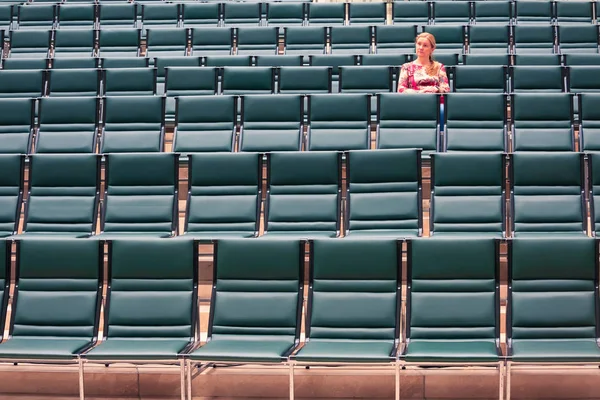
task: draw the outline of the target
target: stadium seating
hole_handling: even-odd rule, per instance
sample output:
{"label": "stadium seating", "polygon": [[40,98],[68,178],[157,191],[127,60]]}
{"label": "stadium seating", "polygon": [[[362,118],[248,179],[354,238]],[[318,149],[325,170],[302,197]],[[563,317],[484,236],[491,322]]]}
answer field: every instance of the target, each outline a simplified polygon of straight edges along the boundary
{"label": "stadium seating", "polygon": [[593,235],[598,236],[598,231],[600,228],[600,160],[600,153],[595,151],[587,154],[588,160],[588,166],[589,186],[590,192],[589,196],[590,204],[590,210]]}
{"label": "stadium seating", "polygon": [[579,132],[581,144],[580,148],[584,151],[600,151],[600,93],[582,93],[578,95],[580,115],[579,124]]}
{"label": "stadium seating", "polygon": [[8,303],[10,290],[10,282],[12,277],[10,265],[11,266],[10,254],[11,252],[11,242],[7,240],[5,241],[0,241],[0,300],[1,304],[0,317],[1,318],[0,327],[2,330],[2,336],[4,339],[4,335],[6,311]]}
{"label": "stadium seating", "polygon": [[140,41],[141,33],[139,29],[101,29],[99,32],[99,56],[104,58],[109,57],[137,57],[140,53]]}
{"label": "stadium seating", "polygon": [[[555,44],[555,36],[554,27],[548,24],[531,25],[519,24],[514,27],[513,39],[514,41],[514,50],[515,54],[526,53],[550,53],[554,52]],[[533,0],[528,3],[547,3],[544,1],[533,1]],[[527,0],[521,0],[524,2]]]}
{"label": "stadium seating", "polygon": [[24,162],[24,157],[18,154],[0,154],[0,166],[3,172],[0,176],[0,236],[5,237],[14,234],[17,230],[23,192]]}
{"label": "stadium seating", "polygon": [[49,49],[51,41],[51,37],[52,31],[46,30],[15,30],[10,32],[10,50],[9,57],[14,58],[47,58],[49,55]]}
{"label": "stadium seating", "polygon": [[361,3],[355,2],[357,3],[349,3],[348,8],[349,6],[349,25],[384,25],[386,22],[386,4],[383,2]]}
{"label": "stadium seating", "polygon": [[220,3],[215,3],[186,2],[182,4],[182,14],[183,26],[187,27],[218,26],[220,19]]}
{"label": "stadium seating", "polygon": [[50,69],[47,73],[47,90],[49,96],[99,96],[100,92],[101,73],[101,69]]}
{"label": "stadium seating", "polygon": [[599,45],[599,30],[597,25],[582,25],[558,25],[558,49],[561,54],[575,53],[598,53]]}
{"label": "stadium seating", "polygon": [[64,4],[60,4],[57,9],[57,27],[61,29],[83,29],[81,28],[90,29],[95,28],[96,22],[96,8],[95,4],[88,4],[66,3]]}
{"label": "stadium seating", "polygon": [[430,19],[430,3],[425,1],[421,2],[413,2],[395,1],[392,3],[393,7],[392,16],[393,24],[401,24],[424,25],[429,23]]}
{"label": "stadium seating", "polygon": [[293,66],[298,67],[302,66],[303,62],[303,55],[258,55],[255,59],[255,66],[271,66],[275,67],[288,66]]}
{"label": "stadium seating", "polygon": [[206,55],[225,55],[232,54],[233,35],[233,31],[231,28],[223,27],[194,27],[191,32],[191,43],[192,47],[191,51],[191,55],[197,56]]}
{"label": "stadium seating", "polygon": [[512,66],[558,66],[562,65],[562,56],[557,54],[519,54],[513,56],[514,61]]}
{"label": "stadium seating", "polygon": [[591,24],[593,21],[593,2],[581,1],[565,1],[561,0],[556,2],[556,21],[559,25],[572,24],[579,24],[584,23]]}
{"label": "stadium seating", "polygon": [[565,81],[566,72],[565,68],[558,66],[515,66],[509,68],[511,87],[511,93],[520,93],[531,92],[540,93],[542,92],[549,93],[566,92]]}
{"label": "stadium seating", "polygon": [[270,67],[245,67],[227,66],[222,69],[222,74],[221,85],[223,94],[239,95],[242,94],[269,94],[274,93],[274,69]]}
{"label": "stadium seating", "polygon": [[[508,54],[510,41],[510,27],[507,25],[478,25],[468,26],[469,50],[469,54],[493,53]],[[481,2],[484,4],[490,2]]]}
{"label": "stadium seating", "polygon": [[[0,107],[3,111],[0,115],[0,153],[8,153],[25,154],[29,153],[33,131],[35,100],[27,98],[0,98]],[[0,232],[4,230],[0,228]]]}
{"label": "stadium seating", "polygon": [[507,93],[507,68],[502,65],[461,65],[455,67],[453,71],[453,88],[455,92],[472,93]]}
{"label": "stadium seating", "polygon": [[295,67],[285,66],[278,69],[278,93],[287,94],[303,94],[332,93],[332,67]]}
{"label": "stadium seating", "polygon": [[102,31],[105,28],[132,28],[136,27],[138,11],[138,3],[127,3],[123,2],[113,3],[103,3],[98,5],[99,25]]}
{"label": "stadium seating", "polygon": [[320,54],[324,54],[326,46],[326,28],[322,27],[296,27],[292,26],[285,28],[285,54],[303,55]]}
{"label": "stadium seating", "polygon": [[412,53],[415,46],[414,41],[417,34],[417,25],[377,25],[375,28],[375,38],[376,52],[379,53]]}
{"label": "stadium seating", "polygon": [[188,35],[188,30],[184,28],[162,28],[152,28],[147,30],[146,39],[146,56],[150,58],[155,57],[184,56],[187,55]]}
{"label": "stadium seating", "polygon": [[173,28],[179,25],[180,8],[181,4],[173,3],[151,2],[142,4],[141,11],[141,20],[143,28],[146,29],[153,27]]}
{"label": "stadium seating", "polygon": [[262,17],[262,4],[250,2],[244,3],[227,2],[223,4],[223,24],[227,26],[256,26],[260,25]]}
{"label": "stadium seating", "polygon": [[237,31],[237,54],[244,55],[277,54],[278,40],[278,27],[240,27]]}
{"label": "stadium seating", "polygon": [[468,25],[471,21],[471,3],[462,1],[460,2],[452,2],[436,1],[432,3],[432,19],[435,25],[441,24],[456,25]]}
{"label": "stadium seating", "polygon": [[171,120],[175,116],[176,102],[175,97],[180,96],[212,95],[217,93],[217,88],[218,70],[213,67],[169,67],[165,69],[165,81],[166,107],[165,112],[166,118]]}
{"label": "stadium seating", "polygon": [[513,13],[512,2],[504,0],[491,0],[487,1],[477,1],[473,2],[473,20],[476,25],[492,25],[496,24],[501,25],[506,25],[512,21],[513,17]]}
{"label": "stadium seating", "polygon": [[371,28],[368,26],[335,26],[331,28],[330,50],[332,54],[348,53],[353,54],[360,54],[371,53]]}
{"label": "stadium seating", "polygon": [[344,25],[345,21],[345,4],[343,3],[326,2],[314,3],[308,3],[308,24],[315,26],[331,26]]}
{"label": "stadium seating", "polygon": [[117,96],[152,95],[156,94],[157,69],[153,68],[118,68],[114,69],[108,69],[104,70],[102,79],[104,84],[103,95],[108,96]]}
{"label": "stadium seating", "polygon": [[53,29],[56,15],[56,5],[52,4],[24,4],[17,6],[17,24],[20,29]]}
{"label": "stadium seating", "polygon": [[515,22],[517,25],[522,23],[537,24],[549,24],[554,22],[553,13],[553,2],[549,1],[520,0],[515,3]]}
{"label": "stadium seating", "polygon": [[0,98],[14,98],[18,97],[25,98],[30,98],[41,97],[44,93],[44,71],[40,70],[0,70]]}
{"label": "stadium seating", "polygon": [[306,3],[302,2],[271,2],[265,4],[266,8],[266,21],[268,25],[285,27],[290,26],[299,26],[304,24]]}

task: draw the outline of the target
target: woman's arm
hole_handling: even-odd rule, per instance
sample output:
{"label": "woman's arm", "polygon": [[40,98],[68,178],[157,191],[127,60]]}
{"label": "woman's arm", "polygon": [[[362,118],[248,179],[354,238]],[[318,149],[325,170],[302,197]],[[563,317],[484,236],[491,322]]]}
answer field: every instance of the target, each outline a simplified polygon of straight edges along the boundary
{"label": "woman's arm", "polygon": [[413,89],[409,87],[408,78],[408,72],[406,67],[402,65],[400,72],[398,86],[398,93],[412,93],[416,92]]}
{"label": "woman's arm", "polygon": [[445,66],[441,66],[440,70],[439,71],[439,93],[446,93],[450,91],[448,79],[446,72]]}

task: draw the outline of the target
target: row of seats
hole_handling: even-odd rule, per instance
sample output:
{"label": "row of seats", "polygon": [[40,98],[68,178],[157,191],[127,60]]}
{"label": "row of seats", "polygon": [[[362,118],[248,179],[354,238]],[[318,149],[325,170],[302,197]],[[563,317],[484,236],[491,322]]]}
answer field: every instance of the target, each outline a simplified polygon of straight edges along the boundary
{"label": "row of seats", "polygon": [[[257,237],[261,231],[262,181],[267,180],[263,237],[386,237],[397,238],[421,236],[423,229],[420,149],[398,149],[370,151],[351,151],[346,153],[347,189],[342,191],[342,152],[275,152],[267,154],[264,172],[262,153],[193,153],[188,158],[188,193],[183,236],[205,241],[231,237]],[[89,237],[103,239],[118,237],[169,237],[178,233],[178,155],[171,153],[113,153],[105,156],[104,196],[100,202],[100,156],[92,154],[35,154],[30,156],[29,182],[22,233],[14,236],[19,225],[23,185],[23,155],[0,155],[3,174],[1,180],[2,236],[23,237]],[[589,153],[590,194],[585,191],[584,154],[569,152],[518,152],[509,154],[510,195],[506,197],[505,152],[454,152],[432,154],[430,231],[432,236],[465,235],[502,238],[550,234],[585,236],[588,232],[586,199],[591,200],[592,232],[600,227],[600,212],[594,207],[600,195],[600,153]],[[96,230],[97,210],[100,209],[100,227]],[[508,199],[510,213],[504,210]]]}
{"label": "row of seats", "polygon": [[[598,242],[591,238],[532,238],[511,240],[508,245],[509,288],[506,318],[501,317],[498,242],[492,239],[417,239],[408,241],[406,269],[402,261],[401,242],[394,240],[316,240],[310,243],[310,267],[308,301],[304,304],[304,242],[289,240],[225,240],[217,242],[207,343],[198,342],[198,251],[191,240],[113,240],[108,247],[108,284],[103,284],[103,242],[73,240],[17,241],[18,274],[11,276],[9,246],[2,246],[2,288],[2,324],[4,328],[9,300],[9,282],[14,277],[17,283],[11,304],[13,317],[7,322],[10,338],[0,345],[0,360],[11,362],[79,362],[80,392],[83,399],[84,363],[160,363],[180,366],[182,398],[192,398],[192,371],[199,363],[288,365],[290,369],[290,396],[293,400],[295,366],[365,364],[388,367],[396,372],[396,400],[399,396],[400,368],[436,365],[469,367],[475,364],[498,369],[500,394],[506,374],[524,364],[541,364],[568,367],[570,363],[597,364],[600,360],[597,333],[600,326],[597,314]],[[100,323],[100,304],[106,296],[102,341],[97,341]],[[506,353],[501,350],[500,323],[506,323]],[[402,274],[405,270],[408,282],[406,293],[402,290]],[[406,309],[402,309],[401,296],[406,295]],[[301,341],[303,314],[305,339]]]}

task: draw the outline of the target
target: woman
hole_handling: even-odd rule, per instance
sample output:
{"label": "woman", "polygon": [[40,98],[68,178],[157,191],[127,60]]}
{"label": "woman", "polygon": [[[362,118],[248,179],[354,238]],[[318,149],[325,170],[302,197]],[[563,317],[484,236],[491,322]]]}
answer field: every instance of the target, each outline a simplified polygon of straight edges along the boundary
{"label": "woman", "polygon": [[398,93],[444,93],[449,92],[449,86],[445,66],[433,59],[433,53],[436,47],[435,37],[431,34],[425,32],[420,34],[416,37],[415,46],[417,59],[411,62],[402,65],[399,78],[398,89]]}

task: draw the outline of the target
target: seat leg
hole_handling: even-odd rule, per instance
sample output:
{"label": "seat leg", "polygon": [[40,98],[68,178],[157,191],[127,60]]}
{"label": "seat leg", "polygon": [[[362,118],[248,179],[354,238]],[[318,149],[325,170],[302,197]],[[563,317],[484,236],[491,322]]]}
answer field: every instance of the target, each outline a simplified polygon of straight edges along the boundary
{"label": "seat leg", "polygon": [[188,400],[192,400],[192,371],[191,373],[192,367],[192,361],[188,359],[187,364],[187,392]]}
{"label": "seat leg", "polygon": [[400,365],[399,361],[395,363],[395,400],[400,400]]}
{"label": "seat leg", "polygon": [[79,396],[80,400],[85,400],[84,385],[84,371],[83,360],[80,356],[78,360],[78,365],[79,385]]}
{"label": "seat leg", "polygon": [[290,361],[289,366],[289,398],[290,400],[294,400],[295,396],[295,392],[294,371],[294,363]]}
{"label": "seat leg", "polygon": [[185,366],[186,366],[184,358],[181,358],[180,363],[180,394],[181,400],[186,400],[186,390],[185,373],[186,375]]}
{"label": "seat leg", "polygon": [[511,396],[511,363],[509,360],[506,364],[506,400],[510,400]]}
{"label": "seat leg", "polygon": [[499,400],[503,400],[504,394],[504,363],[501,361],[498,366],[499,372]]}

